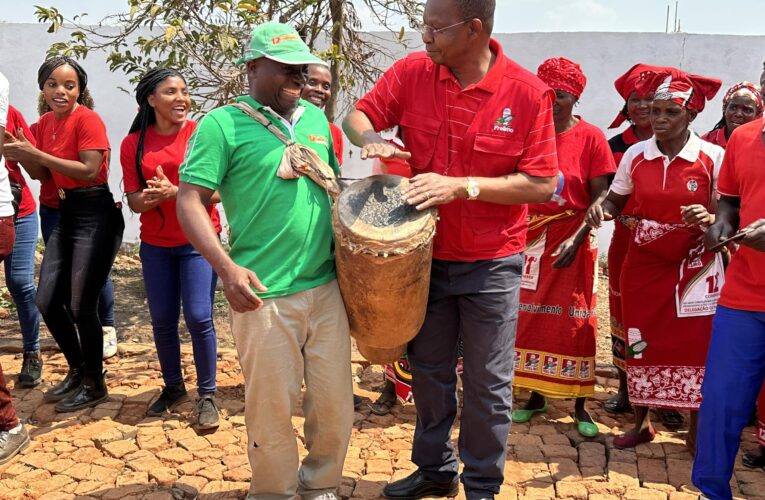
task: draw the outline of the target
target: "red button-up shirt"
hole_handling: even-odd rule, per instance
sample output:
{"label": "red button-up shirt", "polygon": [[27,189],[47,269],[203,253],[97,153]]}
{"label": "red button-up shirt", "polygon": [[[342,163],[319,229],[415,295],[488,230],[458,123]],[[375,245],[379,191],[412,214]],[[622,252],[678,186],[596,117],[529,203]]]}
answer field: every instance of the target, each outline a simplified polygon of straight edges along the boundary
{"label": "red button-up shirt", "polygon": [[[534,75],[506,57],[499,43],[492,39],[489,47],[495,55],[495,63],[481,81],[463,88],[447,67],[434,64],[424,52],[415,53],[395,63],[357,104],[356,108],[366,114],[377,131],[399,125],[406,148],[412,155],[410,163],[415,173],[428,172],[457,177],[498,177],[518,172],[544,177],[555,176],[558,170],[552,109],[555,94]],[[434,257],[441,260],[471,262],[508,256],[523,251],[526,241],[526,205],[505,205],[460,199],[439,207],[440,218],[434,243]]]}

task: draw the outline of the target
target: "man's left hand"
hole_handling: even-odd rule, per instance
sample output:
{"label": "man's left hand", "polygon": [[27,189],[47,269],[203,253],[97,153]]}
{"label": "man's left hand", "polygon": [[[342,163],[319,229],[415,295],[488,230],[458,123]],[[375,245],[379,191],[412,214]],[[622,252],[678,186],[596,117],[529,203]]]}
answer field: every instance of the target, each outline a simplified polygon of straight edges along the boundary
{"label": "man's left hand", "polygon": [[410,181],[409,186],[401,191],[404,200],[411,205],[415,205],[418,211],[424,210],[434,206],[446,204],[452,202],[466,192],[464,179],[445,176],[432,173],[427,173],[414,176]]}
{"label": "man's left hand", "polygon": [[748,234],[742,239],[740,243],[759,251],[765,252],[765,219],[759,219],[748,225],[744,230],[748,231]]}

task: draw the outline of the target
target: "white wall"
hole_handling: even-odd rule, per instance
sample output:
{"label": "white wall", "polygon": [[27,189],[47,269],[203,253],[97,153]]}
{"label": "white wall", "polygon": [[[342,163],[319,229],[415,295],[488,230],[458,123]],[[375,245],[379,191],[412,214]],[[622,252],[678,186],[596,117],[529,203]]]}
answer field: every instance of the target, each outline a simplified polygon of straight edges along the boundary
{"label": "white wall", "polygon": [[[741,80],[758,81],[765,53],[765,36],[735,36],[647,33],[524,33],[497,35],[508,56],[533,71],[546,57],[563,56],[580,63],[588,79],[588,84],[576,112],[592,123],[605,129],[624,104],[613,88],[613,80],[636,62],[675,66],[687,71],[720,78],[724,81],[723,90],[698,118],[695,127],[700,133],[709,130],[721,117],[721,100],[724,89]],[[47,34],[44,26],[35,24],[0,24],[0,71],[9,79],[11,86],[11,101],[31,123],[35,120],[37,95],[36,72],[50,43],[67,38],[65,33]],[[110,183],[114,192],[121,194],[121,171],[118,158],[119,146],[135,114],[136,105],[132,95],[122,92],[119,87],[133,90],[127,78],[119,73],[109,73],[104,54],[92,54],[82,62],[89,75],[89,85],[99,113],[106,123],[115,156],[111,164]],[[345,160],[345,174],[350,177],[363,176],[369,169],[346,143],[349,156]],[[126,227],[125,241],[137,240],[138,218],[125,209]],[[418,35],[414,34],[409,37],[416,42]],[[37,191],[37,183],[32,181],[33,190]],[[403,49],[396,50],[403,55]]]}

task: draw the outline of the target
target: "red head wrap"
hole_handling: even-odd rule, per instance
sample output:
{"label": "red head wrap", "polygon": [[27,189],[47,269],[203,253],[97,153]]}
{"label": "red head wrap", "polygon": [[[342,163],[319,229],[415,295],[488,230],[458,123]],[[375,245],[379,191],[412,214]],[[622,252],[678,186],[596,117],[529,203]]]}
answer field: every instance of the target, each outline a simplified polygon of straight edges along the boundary
{"label": "red head wrap", "polygon": [[[668,70],[671,68],[662,67],[639,63],[635,65],[624,74],[617,79],[614,83],[617,92],[621,95],[625,102],[629,99],[630,95],[634,92],[642,74],[648,71],[655,71]],[[608,128],[617,128],[629,117],[620,112]]]}
{"label": "red head wrap", "polygon": [[579,99],[586,85],[586,78],[579,65],[565,58],[564,57],[546,59],[539,67],[537,71],[537,76],[546,84],[554,90],[561,90],[569,93]]}
{"label": "red head wrap", "polygon": [[704,108],[707,100],[711,100],[716,95],[722,84],[721,80],[704,76],[689,74],[674,68],[669,68],[668,70],[656,71],[645,71],[637,85],[636,90],[643,94],[654,91],[654,100],[669,100],[690,110],[701,112]]}
{"label": "red head wrap", "polygon": [[742,96],[752,99],[755,103],[758,116],[762,114],[765,106],[761,92],[761,87],[758,85],[747,81],[743,81],[732,86],[726,93],[723,99],[723,113],[724,113],[728,105],[734,97]]}

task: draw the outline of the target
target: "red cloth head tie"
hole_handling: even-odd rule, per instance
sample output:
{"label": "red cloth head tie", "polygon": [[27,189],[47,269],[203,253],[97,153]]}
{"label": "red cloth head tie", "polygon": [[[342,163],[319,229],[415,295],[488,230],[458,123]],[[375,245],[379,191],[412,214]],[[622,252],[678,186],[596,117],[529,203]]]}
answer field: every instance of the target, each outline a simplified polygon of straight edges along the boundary
{"label": "red cloth head tie", "polygon": [[762,115],[765,104],[761,93],[761,89],[759,85],[746,81],[742,81],[732,86],[726,93],[723,99],[723,114],[734,97],[746,97],[752,99],[755,103],[758,116]]}
{"label": "red cloth head tie", "polygon": [[[635,65],[625,73],[615,80],[614,85],[616,90],[624,100],[626,102],[634,91],[636,91],[636,86],[639,81],[642,74],[648,71],[656,71],[669,70],[670,68],[639,63]],[[616,128],[629,118],[620,111],[612,123],[608,128]]]}
{"label": "red cloth head tie", "polygon": [[569,93],[579,99],[586,85],[587,79],[579,65],[569,60],[562,57],[546,59],[539,67],[537,71],[537,76],[546,84],[554,90],[561,90]]}
{"label": "red cloth head tie", "polygon": [[701,112],[704,108],[707,100],[711,100],[716,95],[722,84],[722,80],[703,76],[690,74],[674,68],[668,70],[658,71],[647,71],[643,72],[636,88],[639,93],[644,94],[654,91],[654,100],[669,100],[690,110]]}

